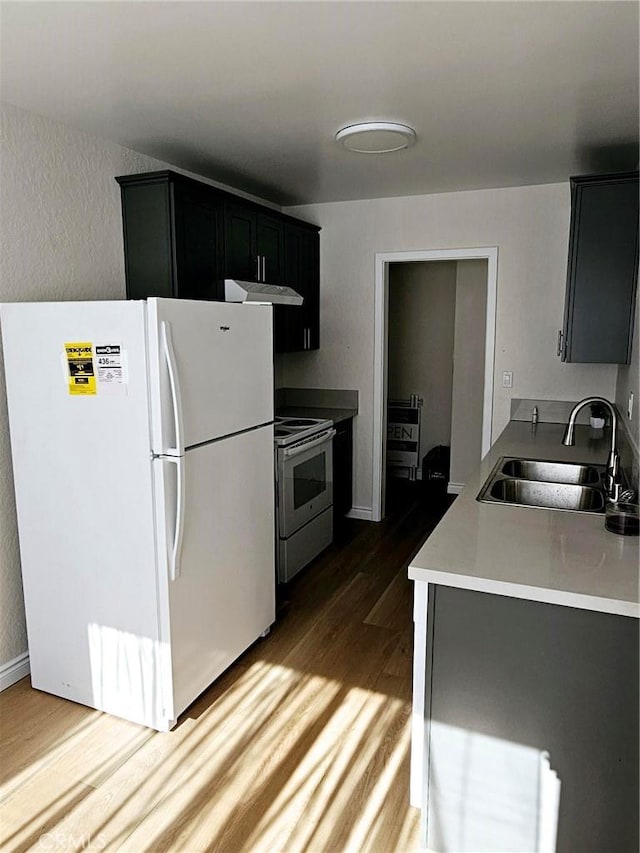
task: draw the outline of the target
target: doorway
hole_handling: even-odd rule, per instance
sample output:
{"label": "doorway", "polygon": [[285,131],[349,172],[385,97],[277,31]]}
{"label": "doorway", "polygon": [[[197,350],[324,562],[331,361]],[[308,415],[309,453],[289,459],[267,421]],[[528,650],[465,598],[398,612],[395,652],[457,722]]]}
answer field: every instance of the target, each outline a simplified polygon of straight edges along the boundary
{"label": "doorway", "polygon": [[[376,256],[376,302],[374,358],[373,520],[382,520],[385,510],[386,471],[387,402],[389,397],[389,335],[398,333],[398,317],[407,316],[405,332],[414,339],[404,342],[405,358],[411,351],[416,360],[433,359],[432,377],[423,378],[425,406],[424,416],[427,429],[423,428],[420,455],[421,460],[426,446],[436,435],[450,436],[454,449],[449,491],[460,491],[465,471],[475,467],[491,446],[491,430],[497,277],[497,247],[486,248],[384,253]],[[405,305],[399,309],[394,303],[390,329],[390,282],[400,283]],[[420,372],[414,366],[407,371],[407,382],[420,382]],[[425,337],[434,337],[431,342],[420,339],[418,329],[424,315]],[[435,300],[430,318],[424,313],[429,295]],[[442,314],[443,324],[429,322],[439,310]],[[403,387],[395,372],[392,382],[396,389]],[[438,262],[430,268],[435,275],[426,275],[430,262]],[[463,261],[479,261],[483,263],[464,265]],[[424,294],[420,290],[420,280],[425,284]],[[421,396],[419,387],[410,392]],[[431,289],[426,284],[431,278]]]}

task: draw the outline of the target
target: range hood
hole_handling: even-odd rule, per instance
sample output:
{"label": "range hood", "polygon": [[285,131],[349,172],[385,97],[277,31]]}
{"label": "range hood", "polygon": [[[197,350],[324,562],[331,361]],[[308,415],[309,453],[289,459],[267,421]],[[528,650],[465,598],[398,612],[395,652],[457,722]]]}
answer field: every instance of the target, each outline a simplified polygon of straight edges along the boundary
{"label": "range hood", "polygon": [[280,286],[257,282],[253,282],[231,279],[224,279],[226,302],[257,302],[290,305],[302,305],[303,297],[293,289],[286,286]]}

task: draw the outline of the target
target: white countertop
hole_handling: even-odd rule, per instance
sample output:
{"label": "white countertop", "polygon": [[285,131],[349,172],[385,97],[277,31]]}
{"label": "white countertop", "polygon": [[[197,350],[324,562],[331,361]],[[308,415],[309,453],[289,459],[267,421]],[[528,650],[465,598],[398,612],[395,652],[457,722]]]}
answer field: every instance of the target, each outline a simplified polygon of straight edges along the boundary
{"label": "white countertop", "polygon": [[608,439],[593,439],[590,427],[576,427],[576,447],[564,447],[561,442],[564,429],[562,424],[539,423],[534,429],[530,423],[511,421],[483,462],[409,566],[409,577],[414,580],[603,612],[640,618],[639,538],[619,536],[604,530],[604,515],[551,510],[478,502],[476,498],[498,459],[503,456],[605,464],[609,445]]}

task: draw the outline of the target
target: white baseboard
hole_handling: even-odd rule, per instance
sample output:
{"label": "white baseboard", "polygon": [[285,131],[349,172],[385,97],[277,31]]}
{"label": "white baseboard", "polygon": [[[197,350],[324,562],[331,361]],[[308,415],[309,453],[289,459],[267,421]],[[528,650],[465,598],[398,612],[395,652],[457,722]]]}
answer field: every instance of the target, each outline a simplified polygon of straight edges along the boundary
{"label": "white baseboard", "polygon": [[372,521],[373,515],[371,508],[363,507],[352,507],[352,509],[347,513],[347,517],[355,519],[368,521]]}
{"label": "white baseboard", "polygon": [[466,484],[462,483],[457,483],[449,482],[447,488],[447,494],[460,494],[464,488]]}
{"label": "white baseboard", "polygon": [[4,664],[0,665],[0,693],[29,674],[30,670],[29,658],[28,651]]}

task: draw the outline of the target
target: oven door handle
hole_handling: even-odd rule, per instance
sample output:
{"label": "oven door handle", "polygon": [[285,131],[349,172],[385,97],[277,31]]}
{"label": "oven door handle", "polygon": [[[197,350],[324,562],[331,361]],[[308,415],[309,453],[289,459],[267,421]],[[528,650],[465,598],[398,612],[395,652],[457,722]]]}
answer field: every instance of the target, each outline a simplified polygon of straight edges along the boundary
{"label": "oven door handle", "polygon": [[336,433],[336,429],[332,429],[322,433],[322,434],[313,440],[301,443],[285,449],[282,454],[284,459],[289,459],[316,447],[321,444],[334,437]]}

